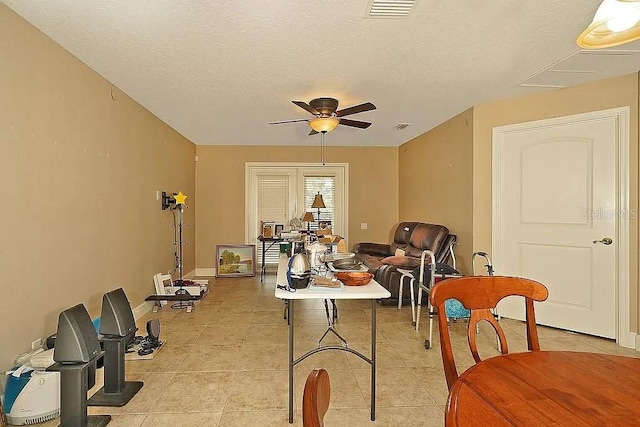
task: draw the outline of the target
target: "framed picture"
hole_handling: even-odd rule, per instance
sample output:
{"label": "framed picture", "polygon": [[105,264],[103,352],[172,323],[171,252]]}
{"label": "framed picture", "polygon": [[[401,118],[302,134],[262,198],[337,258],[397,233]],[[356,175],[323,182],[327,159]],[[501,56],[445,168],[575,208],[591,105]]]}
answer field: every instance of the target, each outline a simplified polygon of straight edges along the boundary
{"label": "framed picture", "polygon": [[275,223],[271,221],[261,221],[261,228],[260,226],[262,236],[265,237],[270,238],[274,236],[274,233]]}
{"label": "framed picture", "polygon": [[284,224],[275,224],[275,234],[276,236],[280,236],[280,235],[284,230]]}
{"label": "framed picture", "polygon": [[216,277],[231,277],[252,276],[256,276],[256,250],[255,245],[216,245]]}

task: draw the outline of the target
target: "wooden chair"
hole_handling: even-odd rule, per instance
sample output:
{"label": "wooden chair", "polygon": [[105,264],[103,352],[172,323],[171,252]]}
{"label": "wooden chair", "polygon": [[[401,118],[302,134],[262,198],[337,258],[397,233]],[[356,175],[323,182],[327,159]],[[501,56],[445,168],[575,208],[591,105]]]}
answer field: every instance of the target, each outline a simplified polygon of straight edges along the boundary
{"label": "wooden chair", "polygon": [[498,337],[502,354],[508,354],[507,341],[503,330],[491,311],[499,301],[508,296],[520,296],[525,297],[527,342],[529,351],[540,351],[540,346],[536,327],[533,301],[545,301],[548,296],[548,289],[539,282],[522,278],[494,276],[467,276],[469,277],[451,278],[440,282],[433,287],[430,294],[431,302],[437,310],[442,357],[448,389],[451,389],[458,376],[453,353],[448,326],[448,322],[444,305],[446,300],[454,298],[460,301],[471,313],[468,325],[467,336],[471,352],[476,363],[481,360],[477,348],[477,326],[480,321],[485,320],[492,326]]}
{"label": "wooden chair", "polygon": [[303,395],[303,427],[324,427],[323,419],[328,409],[330,400],[330,382],[328,372],[324,369],[314,369],[308,376],[305,385]]}

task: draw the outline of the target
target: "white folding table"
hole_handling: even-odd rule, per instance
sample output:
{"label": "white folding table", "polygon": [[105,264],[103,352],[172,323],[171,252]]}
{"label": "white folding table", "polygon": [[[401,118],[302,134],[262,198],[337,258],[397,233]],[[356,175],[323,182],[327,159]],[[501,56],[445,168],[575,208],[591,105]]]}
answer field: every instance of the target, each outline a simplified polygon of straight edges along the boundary
{"label": "white folding table", "polygon": [[[328,289],[322,290],[298,289],[294,292],[280,289],[276,286],[275,293],[276,298],[285,300],[288,305],[288,335],[289,403],[289,423],[293,423],[294,403],[293,370],[294,366],[315,353],[328,350],[337,350],[346,351],[356,355],[371,365],[371,420],[375,421],[375,396],[376,374],[376,300],[391,297],[390,292],[373,279],[369,284],[362,286],[346,286],[340,291]],[[352,299],[371,299],[371,353],[370,358],[348,346],[343,340],[343,346],[329,345],[323,345],[320,341],[317,348],[311,350],[294,360],[294,301],[304,299],[329,299],[333,300]],[[288,266],[288,258],[286,254],[280,254],[276,285],[287,286],[286,274]]]}

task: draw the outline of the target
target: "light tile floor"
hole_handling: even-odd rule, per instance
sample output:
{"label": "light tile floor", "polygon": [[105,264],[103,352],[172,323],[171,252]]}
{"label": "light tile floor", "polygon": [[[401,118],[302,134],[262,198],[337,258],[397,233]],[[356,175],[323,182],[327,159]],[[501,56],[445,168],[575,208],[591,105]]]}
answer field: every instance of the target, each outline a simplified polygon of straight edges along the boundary
{"label": "light tile floor", "polygon": [[[283,316],[283,302],[274,298],[275,274],[269,274],[261,285],[259,278],[210,278],[210,292],[191,313],[166,307],[157,313],[150,313],[138,320],[142,331],[147,320],[158,317],[161,321],[161,337],[167,342],[153,360],[126,362],[127,379],[144,381],[144,387],[126,406],[119,408],[89,408],[89,414],[112,414],[111,426],[288,426],[287,326]],[[310,357],[295,367],[295,391],[296,413],[294,426],[302,426],[301,413],[302,390],[308,373],[315,367],[324,367],[329,371],[331,386],[331,404],[325,419],[326,426],[442,426],[447,395],[435,322],[432,349],[423,348],[429,329],[428,316],[423,312],[420,331],[416,333],[411,324],[411,309],[407,304],[399,311],[395,305],[377,306],[378,344],[377,418],[373,423],[369,418],[369,369],[367,364],[356,356],[346,352],[323,352]],[[640,353],[620,347],[610,341],[539,326],[541,348],[549,350],[570,350],[611,353],[639,357]],[[368,353],[370,346],[370,301],[338,301],[339,317],[336,328],[349,342],[351,347]],[[320,301],[299,301],[296,306],[296,357],[316,345],[326,326],[324,310]],[[458,321],[451,325],[456,357],[462,370],[473,363],[466,342],[465,321]],[[525,351],[523,323],[502,319],[502,324],[508,337],[511,351]],[[494,341],[483,329],[480,344],[483,358],[497,354]],[[99,374],[94,392],[100,387],[101,379]],[[56,420],[43,425],[58,425]]]}

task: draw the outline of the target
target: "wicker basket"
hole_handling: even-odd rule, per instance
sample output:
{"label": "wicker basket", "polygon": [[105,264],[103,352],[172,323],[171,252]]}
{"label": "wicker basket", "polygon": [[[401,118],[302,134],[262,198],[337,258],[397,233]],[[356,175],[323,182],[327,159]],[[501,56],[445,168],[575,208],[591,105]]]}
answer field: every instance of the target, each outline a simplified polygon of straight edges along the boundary
{"label": "wicker basket", "polygon": [[366,272],[338,272],[334,274],[334,277],[341,281],[345,286],[361,286],[366,285],[373,279],[373,274]]}

